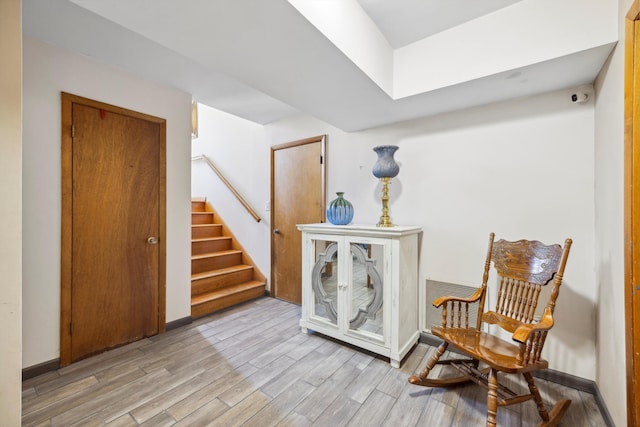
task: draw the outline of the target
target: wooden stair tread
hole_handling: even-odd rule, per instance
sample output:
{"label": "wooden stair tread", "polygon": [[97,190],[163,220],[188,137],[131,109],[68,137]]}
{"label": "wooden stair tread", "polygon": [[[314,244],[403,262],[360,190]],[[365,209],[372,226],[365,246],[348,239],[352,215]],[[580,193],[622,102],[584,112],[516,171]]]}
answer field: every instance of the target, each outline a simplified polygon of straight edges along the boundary
{"label": "wooden stair tread", "polygon": [[217,214],[210,206],[205,198],[192,197],[191,268],[191,316],[195,318],[206,315],[237,304],[265,295],[266,280],[240,246],[235,244],[236,240],[233,233],[228,233],[225,225],[220,219],[216,220]]}
{"label": "wooden stair tread", "polygon": [[191,297],[191,304],[192,306],[231,295],[244,291],[252,289],[259,288],[265,286],[265,282],[255,281],[251,281],[229,286],[217,290],[201,294]]}
{"label": "wooden stair tread", "polygon": [[196,280],[205,278],[214,277],[222,275],[240,271],[253,269],[253,266],[242,264],[233,266],[204,272],[192,274],[191,276],[192,280]]}
{"label": "wooden stair tread", "polygon": [[215,237],[198,238],[194,238],[190,241],[194,242],[213,241],[225,240],[229,240],[233,239],[229,236],[213,236]]}
{"label": "wooden stair tread", "polygon": [[228,255],[240,254],[243,252],[239,250],[224,250],[222,251],[212,252],[203,254],[193,255],[191,257],[192,260],[202,259]]}

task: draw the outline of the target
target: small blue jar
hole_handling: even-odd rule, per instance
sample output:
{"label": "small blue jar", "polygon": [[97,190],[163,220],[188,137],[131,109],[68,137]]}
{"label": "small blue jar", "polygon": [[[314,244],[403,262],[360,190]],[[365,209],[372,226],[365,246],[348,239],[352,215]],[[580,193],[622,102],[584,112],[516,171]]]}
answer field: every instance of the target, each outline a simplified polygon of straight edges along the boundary
{"label": "small blue jar", "polygon": [[352,221],[354,213],[352,204],[343,197],[344,192],[336,192],[338,198],[329,203],[326,210],[326,215],[327,219],[331,224],[338,225],[347,225]]}

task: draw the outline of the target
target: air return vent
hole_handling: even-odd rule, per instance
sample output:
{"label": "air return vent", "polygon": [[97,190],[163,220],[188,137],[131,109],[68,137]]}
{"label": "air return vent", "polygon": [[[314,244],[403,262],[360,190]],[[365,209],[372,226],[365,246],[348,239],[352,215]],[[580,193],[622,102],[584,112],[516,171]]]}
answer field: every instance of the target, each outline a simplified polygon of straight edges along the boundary
{"label": "air return vent", "polygon": [[[469,297],[476,291],[475,287],[436,281],[426,279],[426,328],[429,333],[432,326],[436,325],[438,326],[442,324],[442,309],[434,307],[432,301],[441,296]],[[478,312],[478,304],[470,304],[469,309],[469,322],[470,326],[476,324]],[[489,305],[488,296],[485,302],[485,307]]]}

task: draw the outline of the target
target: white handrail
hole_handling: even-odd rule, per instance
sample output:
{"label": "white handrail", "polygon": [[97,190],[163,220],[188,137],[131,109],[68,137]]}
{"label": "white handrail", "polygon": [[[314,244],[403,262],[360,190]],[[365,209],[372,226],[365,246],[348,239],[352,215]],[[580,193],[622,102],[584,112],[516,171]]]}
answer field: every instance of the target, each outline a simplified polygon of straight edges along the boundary
{"label": "white handrail", "polygon": [[260,217],[255,211],[233,186],[224,176],[221,172],[211,161],[206,155],[200,154],[192,157],[191,161],[198,160],[204,160],[220,179],[228,188],[256,221],[257,222],[261,221]]}

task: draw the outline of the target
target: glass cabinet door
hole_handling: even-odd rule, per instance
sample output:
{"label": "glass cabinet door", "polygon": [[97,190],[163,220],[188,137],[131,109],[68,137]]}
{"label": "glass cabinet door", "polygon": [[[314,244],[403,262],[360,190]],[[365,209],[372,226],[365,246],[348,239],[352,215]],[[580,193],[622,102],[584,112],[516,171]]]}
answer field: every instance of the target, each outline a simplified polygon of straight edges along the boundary
{"label": "glass cabinet door", "polygon": [[384,246],[379,244],[349,242],[351,264],[351,285],[348,304],[349,308],[349,329],[376,335],[383,336],[383,266]]}
{"label": "glass cabinet door", "polygon": [[338,310],[338,242],[333,241],[315,240],[313,243],[315,247],[315,259],[311,277],[313,297],[312,317],[319,318],[332,324],[337,326]]}

